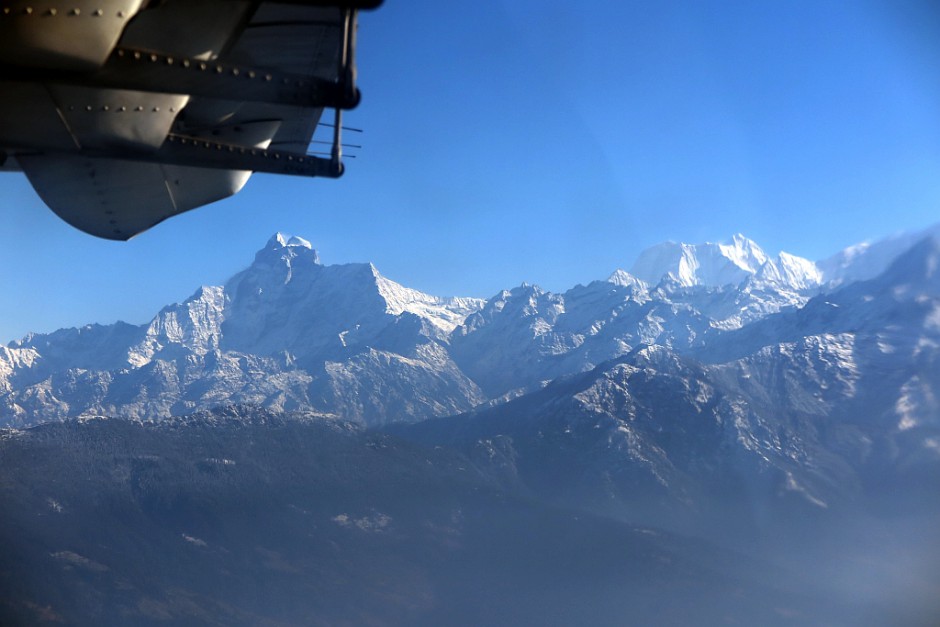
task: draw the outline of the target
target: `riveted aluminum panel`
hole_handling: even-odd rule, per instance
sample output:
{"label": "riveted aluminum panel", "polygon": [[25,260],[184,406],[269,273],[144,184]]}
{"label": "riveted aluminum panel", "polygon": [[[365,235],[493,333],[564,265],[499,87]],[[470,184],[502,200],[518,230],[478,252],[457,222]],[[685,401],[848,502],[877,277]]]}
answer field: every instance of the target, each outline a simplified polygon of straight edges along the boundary
{"label": "riveted aluminum panel", "polygon": [[251,3],[233,0],[223,2],[200,0],[170,0],[142,11],[128,26],[120,41],[120,46],[155,51],[197,59],[207,60],[216,58],[239,32],[251,9]]}
{"label": "riveted aluminum panel", "polygon": [[5,0],[0,7],[0,64],[63,70],[94,70],[104,64],[129,20],[141,7],[143,0]]}
{"label": "riveted aluminum panel", "polygon": [[46,86],[40,84],[5,81],[0,82],[0,149],[55,150],[78,150],[78,143],[71,135]]}
{"label": "riveted aluminum panel", "polygon": [[135,91],[60,85],[50,85],[49,90],[72,134],[82,150],[156,150],[161,146],[172,126],[176,117],[189,100],[189,96]]}

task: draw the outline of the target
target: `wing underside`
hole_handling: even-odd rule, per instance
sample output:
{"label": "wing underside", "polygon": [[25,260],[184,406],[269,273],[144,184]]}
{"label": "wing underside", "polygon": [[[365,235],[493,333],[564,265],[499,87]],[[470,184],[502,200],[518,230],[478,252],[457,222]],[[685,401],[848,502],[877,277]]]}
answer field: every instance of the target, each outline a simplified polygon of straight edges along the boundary
{"label": "wing underside", "polygon": [[[358,102],[353,61],[355,9],[312,2],[241,2],[237,0],[169,0],[147,3],[131,0],[101,0],[83,16],[79,0],[72,25],[62,25],[67,19],[34,2],[0,18],[0,55],[0,167],[22,170],[43,200],[64,220],[85,232],[111,239],[126,239],[170,217],[238,192],[254,171],[315,176],[339,176],[341,169],[338,131],[328,159],[307,153],[324,108],[348,109]],[[48,37],[50,23],[59,28],[59,39]],[[69,48],[69,40],[86,44]]]}

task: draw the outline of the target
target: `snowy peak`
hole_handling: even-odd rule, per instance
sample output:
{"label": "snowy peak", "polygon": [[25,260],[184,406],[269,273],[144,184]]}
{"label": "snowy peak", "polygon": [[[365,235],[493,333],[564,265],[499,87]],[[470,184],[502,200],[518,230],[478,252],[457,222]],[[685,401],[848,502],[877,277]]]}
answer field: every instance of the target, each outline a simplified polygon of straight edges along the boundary
{"label": "snowy peak", "polygon": [[306,239],[277,232],[268,241],[264,247],[255,255],[255,264],[273,265],[285,265],[289,268],[295,259],[302,263],[310,263],[319,265],[320,261],[318,253]]}
{"label": "snowy peak", "polygon": [[286,349],[297,355],[345,353],[353,347],[371,345],[397,317],[408,313],[430,324],[429,333],[435,337],[445,335],[462,322],[467,315],[481,307],[483,302],[475,299],[443,299],[404,287],[386,278],[370,263],[321,265],[316,252],[306,240],[277,233],[258,254],[253,264],[230,280],[225,287],[225,303],[223,348],[265,355],[276,354]]}
{"label": "snowy peak", "polygon": [[265,248],[280,248],[297,247],[311,249],[312,251],[312,244],[307,240],[300,237],[288,235],[278,231],[275,235],[270,238]]}
{"label": "snowy peak", "polygon": [[819,286],[822,281],[822,273],[813,261],[781,251],[776,260],[768,260],[755,274],[755,278],[766,281],[781,287],[797,290],[806,290]]}
{"label": "snowy peak", "polygon": [[667,277],[684,287],[699,286],[715,287],[732,284],[736,285],[749,276],[755,274],[759,268],[767,262],[768,257],[758,245],[742,235],[736,234],[730,242],[718,243],[691,244],[668,242],[651,247],[642,252],[629,272],[649,284],[656,284]]}
{"label": "snowy peak", "polygon": [[383,276],[370,264],[374,272],[379,293],[386,302],[386,312],[396,316],[406,312],[427,320],[440,330],[449,333],[462,323],[468,315],[481,309],[485,303],[483,299],[467,298],[440,298],[403,286]]}
{"label": "snowy peak", "polygon": [[821,273],[816,264],[807,259],[784,252],[778,254],[778,263],[781,269],[788,276],[795,280],[802,277],[807,277],[817,284],[821,281],[822,277]]}
{"label": "snowy peak", "polygon": [[203,286],[184,302],[165,307],[150,323],[141,342],[128,349],[128,363],[135,367],[140,367],[148,363],[162,351],[172,347],[190,351],[195,354],[202,355],[218,347],[224,310],[224,295],[223,288],[215,286]]}
{"label": "snowy peak", "polygon": [[736,286],[750,277],[760,278],[793,290],[803,290],[820,284],[821,275],[813,262],[787,253],[782,253],[775,259],[771,259],[755,242],[740,234],[736,234],[728,242],[695,244],[668,242],[651,247],[642,252],[629,273],[653,286],[664,280],[681,287],[703,286],[708,287]]}
{"label": "snowy peak", "polygon": [[616,285],[627,288],[635,288],[639,290],[645,290],[648,288],[648,284],[644,281],[629,273],[621,269],[615,271],[608,277],[607,282]]}
{"label": "snowy peak", "polygon": [[756,272],[758,268],[768,261],[768,257],[764,252],[756,243],[739,233],[734,235],[730,243],[717,245],[719,252],[724,258],[728,259],[736,266],[749,272]]}

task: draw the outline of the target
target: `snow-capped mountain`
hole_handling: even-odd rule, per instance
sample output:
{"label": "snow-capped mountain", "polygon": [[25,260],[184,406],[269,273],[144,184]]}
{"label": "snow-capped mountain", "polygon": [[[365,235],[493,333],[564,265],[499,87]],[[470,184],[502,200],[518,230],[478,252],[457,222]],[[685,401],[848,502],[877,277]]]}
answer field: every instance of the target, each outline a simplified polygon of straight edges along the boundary
{"label": "snow-capped mountain", "polygon": [[317,252],[304,239],[277,234],[258,252],[253,263],[222,286],[202,287],[185,302],[165,307],[148,325],[95,325],[27,337],[4,348],[0,357],[0,409],[7,424],[25,424],[93,414],[155,419],[231,402],[256,404],[275,409],[308,408],[370,423],[455,413],[485,400],[478,388],[452,362],[441,344],[448,331],[483,304],[477,299],[442,299],[408,289],[382,276],[372,264],[321,265]]}
{"label": "snow-capped mountain", "polygon": [[[276,410],[314,410],[371,425],[451,414],[534,390],[561,376],[585,371],[651,344],[707,362],[742,358],[772,344],[797,341],[805,336],[852,331],[846,326],[827,328],[828,312],[844,296],[819,297],[821,273],[811,262],[783,253],[771,260],[753,241],[737,235],[727,244],[665,244],[642,253],[631,274],[618,269],[607,279],[554,294],[528,284],[501,292],[488,300],[434,297],[405,287],[382,276],[371,263],[323,265],[309,241],[276,233],[256,255],[253,263],[222,286],[201,287],[186,301],[166,307],[147,325],[95,325],[30,336],[0,349],[0,423],[21,425],[94,414],[156,419],[233,402],[259,405]],[[880,320],[888,314],[873,314],[876,307],[895,307],[886,287],[879,296],[839,305],[863,320]],[[784,331],[798,316],[820,316],[819,328]],[[919,285],[907,290],[929,299]],[[899,282],[897,271],[884,281]]]}
{"label": "snow-capped mountain", "polygon": [[473,314],[451,335],[450,350],[456,363],[490,395],[497,396],[519,389],[531,388],[562,375],[591,369],[597,364],[624,354],[639,345],[658,344],[687,350],[701,343],[713,327],[711,320],[689,305],[674,301],[661,291],[654,294],[634,285],[628,287],[605,281],[595,281],[586,286],[577,286],[562,294],[546,292],[535,286],[526,285],[495,295],[481,311]]}
{"label": "snow-capped mountain", "polygon": [[813,262],[787,253],[780,253],[776,259],[771,259],[756,243],[740,234],[735,234],[729,242],[717,243],[691,244],[668,242],[654,246],[643,251],[630,270],[630,274],[653,286],[664,279],[683,287],[702,286],[707,287],[736,286],[753,275],[795,291],[813,288],[820,283],[821,275]]}
{"label": "snow-capped mountain", "polygon": [[491,396],[532,388],[561,375],[588,370],[602,362],[625,354],[640,345],[658,344],[683,353],[708,346],[708,338],[724,330],[740,328],[774,313],[802,307],[819,288],[820,274],[812,262],[784,253],[771,260],[754,242],[737,235],[730,244],[681,245],[669,243],[643,252],[631,272],[617,270],[605,281],[596,281],[555,295],[528,284],[497,294],[450,335],[451,353],[459,366]]}
{"label": "snow-capped mountain", "polygon": [[890,359],[889,355],[900,352],[907,359],[940,346],[940,273],[937,269],[940,264],[940,242],[929,236],[898,257],[876,278],[849,284],[842,288],[815,296],[801,308],[769,315],[747,326],[715,336],[706,350],[697,350],[696,357],[703,361],[716,363],[753,354],[765,346],[821,335],[846,333],[867,337],[866,343],[883,351],[885,360]]}
{"label": "snow-capped mountain", "polygon": [[372,264],[320,265],[318,255],[306,241],[277,234],[256,256],[253,264],[226,283],[223,315],[223,348],[258,355],[273,355],[286,351],[296,356],[345,354],[350,347],[381,344],[379,337],[392,321],[407,315],[417,317],[425,327],[422,333],[439,338],[450,331],[470,313],[483,305],[476,299],[446,299],[434,297],[402,286],[382,276]]}

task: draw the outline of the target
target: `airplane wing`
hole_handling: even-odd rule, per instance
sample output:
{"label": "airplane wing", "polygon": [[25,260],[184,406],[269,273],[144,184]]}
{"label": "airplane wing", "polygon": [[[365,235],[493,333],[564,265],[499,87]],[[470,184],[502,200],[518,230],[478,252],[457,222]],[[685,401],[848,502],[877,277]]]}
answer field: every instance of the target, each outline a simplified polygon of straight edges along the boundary
{"label": "airplane wing", "polygon": [[[253,172],[332,177],[342,175],[341,111],[355,106],[359,100],[354,59],[357,9],[377,6],[381,0],[280,0],[276,2],[239,0],[72,0],[65,9],[50,0],[6,1],[0,12],[0,170],[22,170],[45,203],[68,223],[90,234],[123,241],[170,217],[238,192]],[[332,147],[325,157],[309,154],[308,147],[325,109],[334,109]]]}

